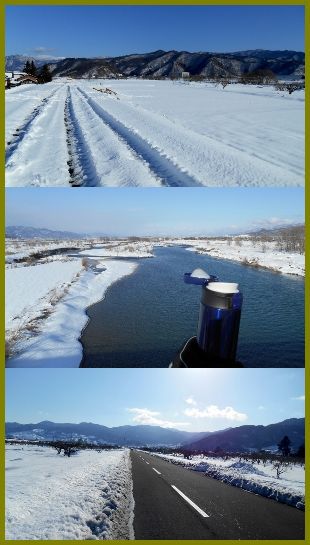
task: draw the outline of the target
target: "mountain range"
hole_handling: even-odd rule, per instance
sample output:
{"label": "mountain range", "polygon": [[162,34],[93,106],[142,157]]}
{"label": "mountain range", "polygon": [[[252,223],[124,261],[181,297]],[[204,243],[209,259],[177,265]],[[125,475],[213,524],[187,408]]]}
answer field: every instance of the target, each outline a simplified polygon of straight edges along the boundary
{"label": "mountain range", "polygon": [[255,425],[248,425],[212,432],[191,432],[157,426],[142,425],[132,426],[108,427],[96,424],[83,422],[78,424],[60,423],[45,421],[34,424],[21,424],[14,422],[6,422],[6,438],[51,440],[58,439],[76,439],[81,438],[102,444],[111,444],[123,446],[134,446],[138,447],[147,446],[183,446],[190,450],[207,450],[212,451],[218,448],[232,452],[237,451],[245,451],[266,448],[275,448],[284,435],[288,435],[292,443],[292,447],[296,449],[304,442],[305,428],[305,418],[292,418],[278,423],[265,426]]}
{"label": "mountain range", "polygon": [[[77,78],[112,78],[127,77],[150,78],[179,78],[183,72],[188,72],[193,76],[200,76],[208,78],[221,77],[236,77],[257,70],[266,69],[270,70],[278,77],[297,79],[304,76],[305,60],[305,53],[287,50],[281,51],[273,51],[260,49],[229,53],[170,51],[159,50],[148,53],[140,53],[114,57],[86,58],[66,58],[47,61],[54,76],[59,76]],[[28,57],[17,55],[11,55],[6,58],[6,70],[22,70]],[[39,65],[43,63],[42,59],[33,58],[29,58]]]}
{"label": "mountain range", "polygon": [[6,423],[6,437],[12,437],[30,439],[43,439],[47,440],[60,439],[74,439],[79,438],[88,439],[93,442],[115,444],[122,446],[176,446],[185,443],[195,441],[207,435],[203,432],[190,432],[164,428],[157,426],[142,425],[113,427],[111,428],[101,425],[83,422],[78,424],[62,423],[56,423],[48,421],[44,421],[37,424],[30,424]]}
{"label": "mountain range", "polygon": [[56,63],[60,60],[59,57],[45,56],[47,57],[41,56],[38,57],[34,56],[30,56],[15,54],[17,55],[12,55],[6,56],[5,61],[5,71],[11,71],[22,72],[25,65],[26,61],[33,61],[38,68],[42,66],[47,63],[51,65]]}
{"label": "mountain range", "polygon": [[88,235],[67,231],[60,231],[47,229],[43,228],[39,228],[24,226],[6,226],[5,231],[5,235],[7,238],[18,239],[45,239],[49,240],[62,239],[76,239],[87,238]]}
{"label": "mountain range", "polygon": [[304,443],[305,431],[305,422],[304,418],[293,418],[278,423],[265,426],[259,425],[244,425],[239,427],[217,432],[190,443],[187,447],[191,450],[202,450],[213,451],[219,448],[228,452],[266,449],[277,445],[282,438],[286,435],[290,438],[292,447],[297,448]]}

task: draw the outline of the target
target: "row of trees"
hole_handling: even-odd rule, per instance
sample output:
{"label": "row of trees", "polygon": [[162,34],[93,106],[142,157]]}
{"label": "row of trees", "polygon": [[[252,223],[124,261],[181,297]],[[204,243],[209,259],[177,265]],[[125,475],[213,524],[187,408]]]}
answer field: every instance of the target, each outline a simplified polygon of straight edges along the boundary
{"label": "row of trees", "polygon": [[305,229],[303,225],[298,225],[279,230],[273,234],[271,233],[264,233],[253,235],[251,238],[254,244],[259,242],[263,245],[269,242],[274,242],[275,244],[276,250],[280,251],[304,254],[305,250]]}
{"label": "row of trees", "polygon": [[232,457],[239,457],[239,461],[250,461],[258,464],[263,463],[264,466],[267,462],[273,462],[285,458],[289,458],[292,463],[303,463],[305,456],[305,447],[304,443],[300,444],[298,448],[293,451],[292,446],[292,442],[288,436],[284,435],[277,445],[278,449],[277,453],[263,450],[248,452],[229,452],[225,449],[219,446],[211,451],[202,449],[200,450],[191,450],[190,448],[182,447],[144,447],[144,450],[152,452],[159,452],[163,454],[181,454],[185,459],[189,459],[196,455],[215,457],[223,458],[225,461]]}
{"label": "row of trees", "polygon": [[305,250],[305,229],[303,225],[299,226],[294,226],[283,229],[275,230],[273,234],[272,231],[251,234],[246,237],[219,237],[219,240],[227,241],[226,242],[228,246],[234,245],[242,248],[244,241],[250,241],[253,246],[261,245],[263,252],[267,251],[268,243],[274,243],[276,251],[304,254]]}
{"label": "row of trees", "polygon": [[58,455],[59,454],[63,453],[63,455],[69,457],[75,454],[80,450],[95,450],[99,452],[103,450],[113,450],[121,447],[117,445],[107,445],[109,444],[102,445],[88,442],[82,439],[70,440],[17,440],[13,438],[7,438],[5,443],[12,444],[18,444],[31,445],[45,447],[50,447],[56,449]]}
{"label": "row of trees", "polygon": [[268,69],[256,69],[256,70],[236,76],[232,76],[232,77],[216,75],[211,77],[200,75],[191,75],[188,79],[189,81],[206,82],[212,83],[216,85],[220,85],[224,88],[228,85],[234,83],[241,83],[245,85],[265,85],[274,86],[275,89],[279,91],[285,91],[292,95],[293,91],[304,89],[305,86],[303,77],[301,81],[283,82],[279,82],[278,78],[272,70]]}
{"label": "row of trees", "polygon": [[46,83],[52,81],[52,77],[48,64],[44,64],[40,69],[37,68],[33,60],[31,61],[27,60],[23,69],[23,71],[27,74],[37,78],[39,83]]}

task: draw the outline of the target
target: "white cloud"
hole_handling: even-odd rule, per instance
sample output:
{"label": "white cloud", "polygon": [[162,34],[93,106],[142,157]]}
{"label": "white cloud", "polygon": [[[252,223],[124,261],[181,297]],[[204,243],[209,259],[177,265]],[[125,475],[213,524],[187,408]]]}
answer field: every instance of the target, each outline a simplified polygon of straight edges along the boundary
{"label": "white cloud", "polygon": [[286,218],[272,217],[261,219],[254,220],[252,223],[252,227],[257,228],[266,228],[270,228],[278,226],[288,226],[303,222],[304,221],[302,216],[298,214],[298,216],[290,218]]}
{"label": "white cloud", "polygon": [[265,410],[265,407],[261,405],[259,407],[258,405],[258,410],[263,411],[261,410]]}
{"label": "white cloud", "polygon": [[186,403],[190,405],[197,405],[197,403],[191,396],[185,400]]}
{"label": "white cloud", "polygon": [[134,414],[133,421],[139,424],[152,425],[160,426],[166,428],[175,428],[186,427],[190,424],[182,422],[174,422],[162,419],[160,416],[161,413],[156,411],[152,411],[146,408],[129,408],[128,411]]}
{"label": "white cloud", "polygon": [[38,46],[32,49],[36,53],[42,53],[40,54],[46,53],[50,53],[56,50],[54,49],[56,48],[50,48],[43,46]]}
{"label": "white cloud", "polygon": [[183,413],[187,416],[195,418],[223,418],[228,420],[243,421],[247,420],[247,414],[238,412],[236,410],[228,406],[222,409],[215,405],[210,405],[203,409],[199,409],[195,407],[185,409]]}
{"label": "white cloud", "polygon": [[299,396],[290,398],[293,400],[301,401],[305,401],[305,395],[301,395]]}

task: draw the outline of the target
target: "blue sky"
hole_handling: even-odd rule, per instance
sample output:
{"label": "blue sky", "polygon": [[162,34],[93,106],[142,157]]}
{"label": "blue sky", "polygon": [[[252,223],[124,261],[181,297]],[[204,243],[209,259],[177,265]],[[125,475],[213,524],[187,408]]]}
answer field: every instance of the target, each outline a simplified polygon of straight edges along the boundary
{"label": "blue sky", "polygon": [[288,418],[304,416],[304,369],[239,369],[192,369],[188,370],[152,369],[6,369],[6,421],[17,421],[21,423],[36,423],[43,420],[77,423],[83,421],[89,421],[109,426],[115,426],[129,424],[154,424],[194,431],[208,431],[246,424],[267,424],[280,421]]}
{"label": "blue sky", "polygon": [[281,224],[299,223],[304,221],[304,192],[302,188],[156,188],[77,188],[6,188],[6,225],[21,225],[73,231],[80,233],[93,233],[97,232],[110,235],[199,235],[237,233],[252,229],[275,226]]}
{"label": "blue sky", "polygon": [[304,6],[274,6],[269,6],[6,6],[6,54],[46,55],[73,57],[114,56],[137,52],[146,52],[161,49],[165,50],[212,51],[225,52],[249,49],[290,49],[304,51]]}

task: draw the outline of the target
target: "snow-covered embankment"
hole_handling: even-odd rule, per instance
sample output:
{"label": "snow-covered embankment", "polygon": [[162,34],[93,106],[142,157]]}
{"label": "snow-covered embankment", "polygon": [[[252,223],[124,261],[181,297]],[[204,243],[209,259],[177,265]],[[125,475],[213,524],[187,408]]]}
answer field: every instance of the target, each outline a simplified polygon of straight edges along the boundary
{"label": "snow-covered embankment", "polygon": [[83,450],[68,458],[57,454],[56,450],[48,447],[11,445],[7,448],[6,457],[6,540],[78,540],[101,539],[134,539],[133,530],[133,509],[134,503],[132,491],[131,463],[128,449],[105,451]]}
{"label": "snow-covered embankment", "polygon": [[[86,308],[103,298],[109,286],[121,278],[133,272],[137,266],[133,263],[109,260],[104,264],[104,271],[101,264],[96,267],[84,269],[81,259],[68,262],[68,267],[64,269],[65,263],[51,263],[7,270],[7,320],[8,340],[14,333],[20,336],[15,345],[16,354],[7,360],[7,367],[78,367],[82,358],[82,347],[79,341],[80,334],[87,322]],[[59,278],[55,273],[55,265],[58,265]],[[57,305],[51,300],[57,294]],[[40,315],[45,319],[34,323],[33,320],[40,319]],[[32,325],[29,332],[29,325],[32,321]]]}

